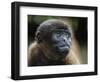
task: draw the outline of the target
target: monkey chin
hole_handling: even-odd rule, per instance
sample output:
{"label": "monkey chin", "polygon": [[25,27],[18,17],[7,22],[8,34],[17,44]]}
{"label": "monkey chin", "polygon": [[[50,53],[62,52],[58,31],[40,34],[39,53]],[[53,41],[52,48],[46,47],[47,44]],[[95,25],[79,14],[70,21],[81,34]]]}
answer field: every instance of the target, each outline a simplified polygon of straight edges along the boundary
{"label": "monkey chin", "polygon": [[65,50],[63,51],[57,51],[56,54],[58,58],[58,59],[62,60],[65,59],[69,52],[69,50]]}

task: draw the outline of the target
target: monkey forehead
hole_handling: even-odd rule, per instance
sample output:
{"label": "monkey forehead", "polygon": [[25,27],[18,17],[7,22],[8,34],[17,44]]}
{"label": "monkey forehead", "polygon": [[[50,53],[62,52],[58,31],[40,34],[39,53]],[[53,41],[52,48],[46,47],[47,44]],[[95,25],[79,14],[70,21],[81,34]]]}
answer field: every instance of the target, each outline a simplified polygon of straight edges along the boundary
{"label": "monkey forehead", "polygon": [[69,26],[63,21],[58,19],[50,19],[48,20],[47,20],[40,24],[40,25],[37,30],[38,31],[43,32],[47,32],[51,30],[58,29],[62,29],[69,30]]}

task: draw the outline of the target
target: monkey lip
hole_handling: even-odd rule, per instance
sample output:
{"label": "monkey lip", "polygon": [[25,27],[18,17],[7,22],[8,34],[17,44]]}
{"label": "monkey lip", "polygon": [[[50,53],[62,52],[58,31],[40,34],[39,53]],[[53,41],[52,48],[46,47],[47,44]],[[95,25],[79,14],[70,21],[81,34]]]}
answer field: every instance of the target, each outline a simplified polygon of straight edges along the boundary
{"label": "monkey lip", "polygon": [[56,47],[57,51],[60,52],[67,52],[65,51],[69,50],[70,47],[68,46],[63,45],[61,46]]}
{"label": "monkey lip", "polygon": [[64,52],[70,49],[70,45],[66,44],[61,44],[57,45],[57,44],[53,47],[57,50],[56,51],[60,52]]}
{"label": "monkey lip", "polygon": [[59,47],[59,50],[62,51],[68,50],[70,48],[67,46],[63,46],[65,47]]}
{"label": "monkey lip", "polygon": [[69,49],[71,47],[67,44],[68,45],[63,44],[65,45],[60,45],[59,48],[62,49]]}

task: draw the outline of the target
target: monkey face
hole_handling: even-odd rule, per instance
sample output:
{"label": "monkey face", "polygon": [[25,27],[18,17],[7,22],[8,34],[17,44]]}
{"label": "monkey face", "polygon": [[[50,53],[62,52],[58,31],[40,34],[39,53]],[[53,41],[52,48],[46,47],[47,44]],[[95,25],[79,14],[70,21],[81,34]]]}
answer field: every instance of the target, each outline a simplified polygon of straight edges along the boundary
{"label": "monkey face", "polygon": [[53,31],[49,34],[49,37],[47,42],[51,45],[53,51],[54,51],[58,54],[63,56],[68,54],[69,51],[71,46],[72,41],[72,37],[70,32],[68,30],[62,29],[57,29]]}
{"label": "monkey face", "polygon": [[70,30],[68,25],[66,25],[63,21],[57,20],[52,20],[44,22],[39,26],[36,36],[36,38],[38,43],[43,43],[43,42],[47,44],[45,45],[44,46],[48,45],[46,46],[49,46],[49,50],[52,51],[53,51],[53,53],[58,55],[62,57],[65,57],[68,53],[70,50],[72,42],[72,34],[71,30]]}

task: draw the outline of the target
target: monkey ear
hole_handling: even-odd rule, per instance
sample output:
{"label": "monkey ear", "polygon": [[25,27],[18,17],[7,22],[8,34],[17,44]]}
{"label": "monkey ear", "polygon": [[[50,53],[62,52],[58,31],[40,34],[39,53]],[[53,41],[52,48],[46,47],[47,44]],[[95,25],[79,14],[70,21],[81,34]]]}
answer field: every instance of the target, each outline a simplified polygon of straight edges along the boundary
{"label": "monkey ear", "polygon": [[39,30],[36,34],[35,40],[39,43],[42,42],[41,32],[40,34]]}

